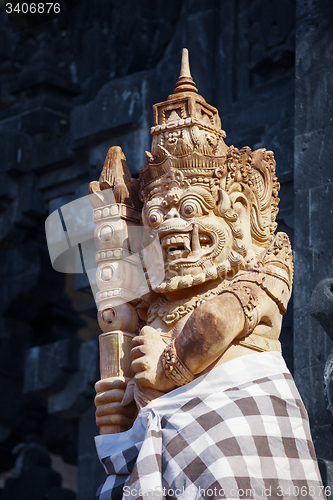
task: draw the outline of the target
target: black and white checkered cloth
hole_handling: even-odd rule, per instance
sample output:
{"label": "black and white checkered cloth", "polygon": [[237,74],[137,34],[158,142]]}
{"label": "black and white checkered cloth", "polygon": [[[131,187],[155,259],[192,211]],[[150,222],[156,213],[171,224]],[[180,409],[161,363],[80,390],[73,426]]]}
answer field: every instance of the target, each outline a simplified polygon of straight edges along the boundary
{"label": "black and white checkered cloth", "polygon": [[153,401],[141,411],[132,428],[124,433],[96,437],[98,454],[108,474],[108,478],[97,494],[98,500],[135,499],[221,499],[325,499],[310,433],[307,414],[291,376],[280,354],[271,352],[247,355],[229,362],[196,379],[191,383]]}

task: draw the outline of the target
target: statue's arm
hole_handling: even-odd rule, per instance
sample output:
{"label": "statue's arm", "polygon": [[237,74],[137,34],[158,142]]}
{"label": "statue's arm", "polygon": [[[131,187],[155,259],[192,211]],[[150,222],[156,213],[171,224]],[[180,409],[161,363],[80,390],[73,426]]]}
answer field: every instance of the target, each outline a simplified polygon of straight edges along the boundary
{"label": "statue's arm", "polygon": [[178,356],[193,375],[200,373],[217,359],[228,347],[237,336],[244,330],[245,320],[243,309],[238,299],[230,293],[225,293],[206,302],[193,312],[175,342],[175,348]]}
{"label": "statue's arm", "polygon": [[[179,335],[173,343],[166,347],[158,332],[149,327],[145,327],[141,330],[140,335],[134,338],[132,342],[134,346],[131,353],[133,359],[132,368],[135,373],[135,381],[138,385],[155,389],[166,392],[189,382],[197,375],[201,373],[225,353],[234,340],[245,337],[257,327],[269,338],[277,339],[280,331],[281,321],[281,314],[276,303],[271,299],[265,291],[255,284],[240,283],[227,289],[220,295],[204,303],[193,312]],[[235,350],[234,357],[241,354]]]}
{"label": "statue's arm", "polygon": [[[246,323],[242,307],[237,297],[228,292],[206,302],[194,311],[173,345],[166,347],[159,333],[152,328],[147,326],[142,329],[139,336],[135,337],[132,342],[133,346],[131,353],[133,359],[132,368],[135,373],[135,382],[142,387],[148,387],[167,392],[188,382],[210,365],[227,349],[230,344],[244,329]],[[175,369],[171,376],[167,365],[168,355],[169,350],[169,357],[177,358],[177,367],[183,366],[182,374],[186,376],[177,381],[173,373],[180,371]]]}
{"label": "statue's arm", "polygon": [[243,282],[233,285],[222,294],[206,302],[193,312],[174,344],[175,350],[179,358],[193,375],[197,375],[207,368],[226,351],[235,340],[242,339],[253,332],[272,340],[278,340],[281,328],[282,314],[276,302],[260,287],[253,283]]}

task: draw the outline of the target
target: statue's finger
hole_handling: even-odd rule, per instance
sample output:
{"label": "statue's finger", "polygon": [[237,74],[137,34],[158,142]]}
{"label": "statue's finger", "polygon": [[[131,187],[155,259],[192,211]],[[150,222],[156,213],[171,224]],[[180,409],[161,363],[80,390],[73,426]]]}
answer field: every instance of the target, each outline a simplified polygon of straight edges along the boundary
{"label": "statue's finger", "polygon": [[98,427],[106,426],[111,425],[118,425],[124,428],[125,430],[130,428],[131,427],[133,423],[133,419],[132,419],[120,414],[115,414],[113,415],[107,415],[99,417],[96,418],[96,423]]}
{"label": "statue's finger", "polygon": [[113,390],[98,393],[95,398],[95,405],[98,406],[110,403],[117,402],[121,402],[123,398],[125,392],[126,391],[117,389],[113,389]]}
{"label": "statue's finger", "polygon": [[106,415],[110,415],[121,414],[129,417],[133,417],[135,413],[135,407],[132,406],[124,407],[118,402],[114,402],[116,403],[111,403],[103,405],[97,407],[95,412],[96,418],[101,417]]}
{"label": "statue's finger", "polygon": [[137,336],[133,338],[131,342],[134,348],[135,347],[141,345],[145,344],[144,343],[144,337],[142,336]]}
{"label": "statue's finger", "polygon": [[97,393],[106,391],[114,389],[121,389],[125,390],[127,384],[125,379],[124,378],[120,378],[110,377],[111,378],[106,378],[98,381],[95,385],[95,389]]}
{"label": "statue's finger", "polygon": [[147,363],[143,360],[145,360],[145,357],[140,357],[132,362],[131,367],[134,373],[138,373],[146,370],[148,367]]}
{"label": "statue's finger", "polygon": [[148,336],[159,335],[155,329],[149,326],[145,326],[141,329],[140,334],[140,336]]}
{"label": "statue's finger", "polygon": [[147,348],[144,346],[139,346],[133,348],[130,353],[133,360],[137,359],[147,354]]}

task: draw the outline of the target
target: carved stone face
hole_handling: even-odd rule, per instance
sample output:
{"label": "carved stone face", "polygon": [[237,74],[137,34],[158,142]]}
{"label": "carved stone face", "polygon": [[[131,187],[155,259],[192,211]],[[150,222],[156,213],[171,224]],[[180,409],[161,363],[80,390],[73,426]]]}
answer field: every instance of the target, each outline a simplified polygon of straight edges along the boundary
{"label": "carved stone face", "polygon": [[[185,182],[183,186],[175,185],[169,189],[158,193],[145,203],[143,214],[143,223],[157,232],[162,250],[165,273],[165,280],[172,280],[172,289],[182,288],[203,282],[217,277],[216,267],[227,261],[233,245],[233,238],[231,229],[227,222],[221,216],[217,216],[217,201],[208,189],[201,185],[190,186]],[[195,278],[186,280],[191,276]]]}

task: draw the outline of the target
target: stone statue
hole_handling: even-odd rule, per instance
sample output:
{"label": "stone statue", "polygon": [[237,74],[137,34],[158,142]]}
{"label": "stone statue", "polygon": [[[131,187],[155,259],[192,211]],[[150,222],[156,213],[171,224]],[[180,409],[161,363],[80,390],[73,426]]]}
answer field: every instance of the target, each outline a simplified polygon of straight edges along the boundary
{"label": "stone statue", "polygon": [[[132,179],[121,148],[110,148],[99,182],[91,183],[89,192],[95,208],[99,318],[103,333],[101,343],[101,380],[96,385],[96,421],[102,432],[96,439],[99,455],[109,475],[99,494],[101,500],[126,496],[139,499],[149,493],[157,498],[172,497],[253,498],[282,497],[291,486],[290,498],[297,498],[302,485],[307,498],[324,498],[305,410],[282,358],[279,337],[282,321],[291,293],[293,270],[291,247],[286,233],[275,233],[279,185],[276,175],[273,153],[262,149],[252,152],[248,146],[241,149],[227,146],[217,110],[200,96],[190,73],[187,50],[183,49],[181,72],[173,94],[164,102],[155,105],[152,148],[137,180]],[[143,252],[149,287],[145,289],[134,262],[136,249],[128,243],[130,234],[140,223],[146,231]],[[132,279],[144,290],[139,299],[135,284],[127,285]],[[117,217],[118,233],[112,223],[112,217]],[[107,194],[112,189],[114,204]]]}

